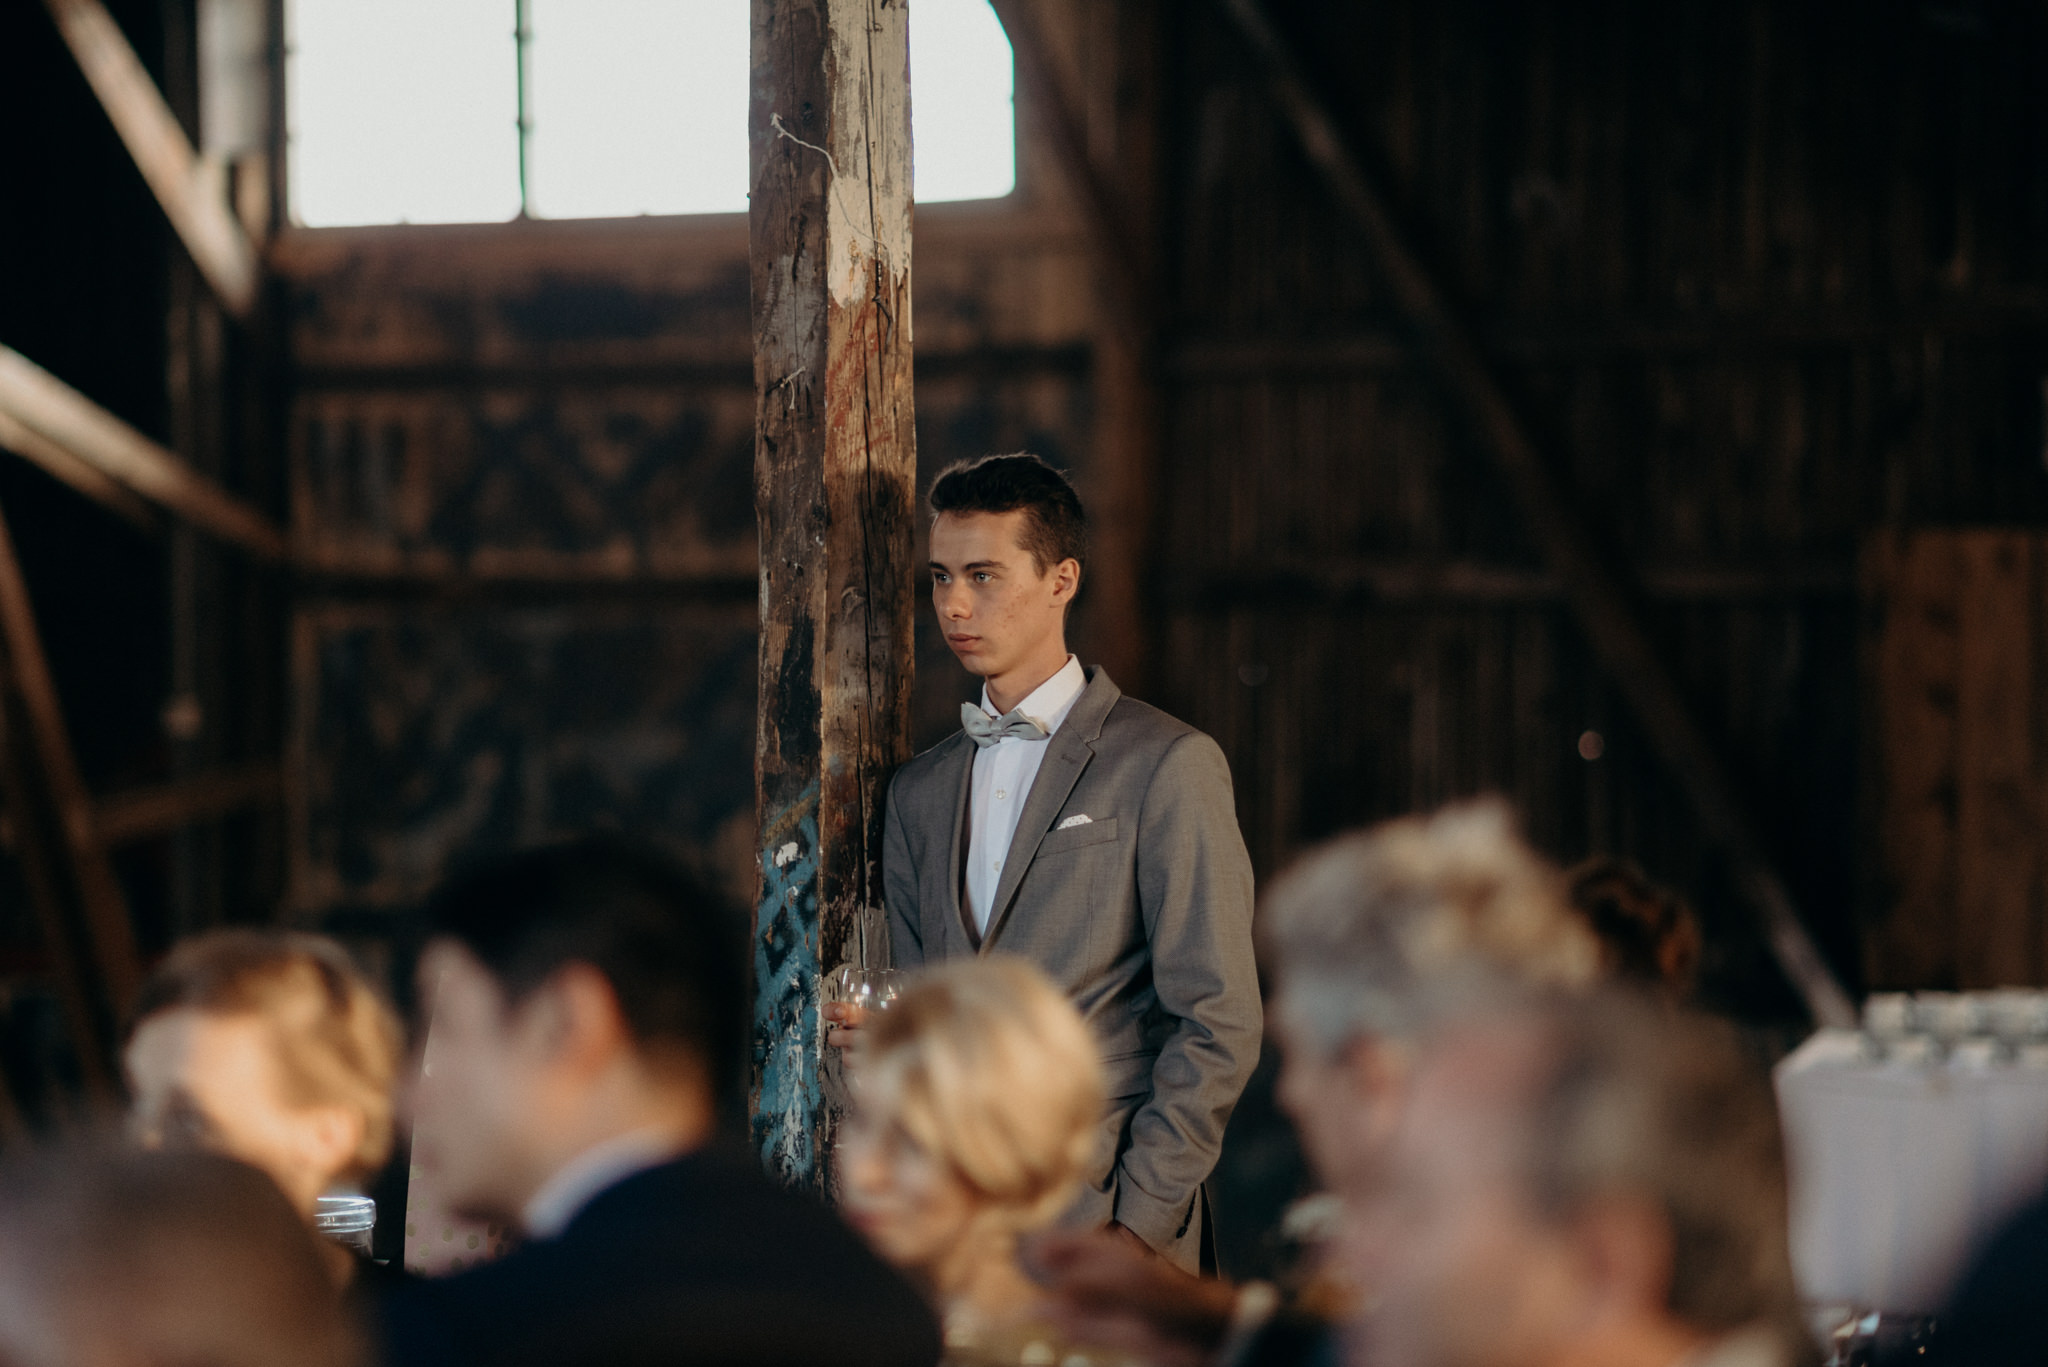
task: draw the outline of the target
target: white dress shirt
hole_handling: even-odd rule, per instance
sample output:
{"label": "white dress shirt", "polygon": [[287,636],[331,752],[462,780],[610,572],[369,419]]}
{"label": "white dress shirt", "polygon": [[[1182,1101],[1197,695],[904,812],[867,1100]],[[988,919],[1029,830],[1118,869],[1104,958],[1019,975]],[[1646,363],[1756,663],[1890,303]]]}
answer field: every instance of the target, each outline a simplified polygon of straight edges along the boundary
{"label": "white dress shirt", "polygon": [[558,1236],[594,1197],[625,1179],[674,1159],[678,1153],[676,1139],[661,1127],[650,1127],[628,1132],[590,1147],[558,1169],[527,1202],[520,1221],[530,1238],[553,1238]]}
{"label": "white dress shirt", "polygon": [[[987,934],[995,896],[1025,802],[1051,740],[1086,686],[1086,674],[1076,657],[1070,654],[1061,668],[1018,704],[1017,711],[1045,727],[1049,738],[1037,742],[1006,736],[990,746],[977,748],[973,764],[968,814],[969,838],[965,884],[968,907],[978,933]],[[992,717],[998,717],[984,686],[980,706]]]}

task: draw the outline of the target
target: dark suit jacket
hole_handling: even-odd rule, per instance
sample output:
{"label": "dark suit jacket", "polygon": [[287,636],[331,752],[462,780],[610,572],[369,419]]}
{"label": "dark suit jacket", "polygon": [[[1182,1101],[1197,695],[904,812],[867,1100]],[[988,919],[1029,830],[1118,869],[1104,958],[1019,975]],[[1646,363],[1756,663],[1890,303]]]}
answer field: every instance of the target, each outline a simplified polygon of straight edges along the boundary
{"label": "dark suit jacket", "polygon": [[998,885],[985,938],[977,935],[960,897],[974,742],[960,732],[907,763],[893,779],[886,801],[883,879],[896,961],[905,967],[997,951],[1037,962],[1073,1000],[1100,1041],[1112,1102],[1105,1124],[1103,1168],[1074,1215],[1080,1222],[1121,1222],[1186,1269],[1196,1264],[1198,1191],[1216,1163],[1224,1126],[1259,1056],[1262,1016],[1252,945],[1253,874],[1236,819],[1230,774],[1218,745],[1196,729],[1122,693],[1098,668],[1048,746],[1028,795]]}
{"label": "dark suit jacket", "polygon": [[1974,1367],[2003,1367],[2048,1362],[2048,1322],[2044,1322],[2041,1309],[2044,1292],[2048,1292],[2048,1196],[2041,1197],[2020,1210],[1978,1251],[1939,1321],[1935,1346],[1941,1350],[1939,1360]]}
{"label": "dark suit jacket", "polygon": [[827,1210],[773,1185],[746,1155],[704,1151],[627,1178],[596,1196],[556,1239],[532,1241],[491,1264],[443,1278],[416,1280],[385,1297],[378,1327],[388,1367],[509,1367],[578,1364],[654,1367],[658,1364],[864,1367],[927,1367],[939,1359],[941,1343],[934,1317],[916,1293]]}

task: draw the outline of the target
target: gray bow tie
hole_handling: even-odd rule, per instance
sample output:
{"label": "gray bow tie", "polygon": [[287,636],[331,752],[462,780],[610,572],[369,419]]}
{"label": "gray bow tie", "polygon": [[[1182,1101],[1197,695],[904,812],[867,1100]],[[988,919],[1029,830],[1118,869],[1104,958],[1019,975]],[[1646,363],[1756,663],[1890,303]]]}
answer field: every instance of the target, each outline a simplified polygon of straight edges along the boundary
{"label": "gray bow tie", "polygon": [[1029,741],[1044,741],[1050,734],[1041,723],[1022,714],[1020,710],[1014,709],[1000,718],[991,718],[982,708],[970,702],[961,704],[961,725],[979,748],[987,748],[1007,736]]}

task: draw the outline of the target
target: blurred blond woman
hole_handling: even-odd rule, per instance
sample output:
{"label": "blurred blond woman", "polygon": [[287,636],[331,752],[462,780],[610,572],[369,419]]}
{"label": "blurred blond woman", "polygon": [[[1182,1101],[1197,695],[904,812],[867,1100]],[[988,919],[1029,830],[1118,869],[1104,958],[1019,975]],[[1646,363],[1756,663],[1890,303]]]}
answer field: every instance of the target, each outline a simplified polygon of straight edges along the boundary
{"label": "blurred blond woman", "polygon": [[[265,1171],[309,1224],[322,1194],[371,1175],[386,1163],[393,1140],[393,1083],[402,1047],[401,1025],[339,944],[322,936],[231,929],[195,937],[176,946],[141,989],[123,1059],[133,1095],[131,1119],[136,1137],[147,1147],[198,1147],[222,1153]],[[354,1262],[336,1249],[335,1272],[342,1281],[353,1278]]]}
{"label": "blurred blond woman", "polygon": [[1032,1320],[1039,1293],[1018,1266],[1018,1239],[1053,1223],[1072,1202],[1096,1161],[1105,1096],[1096,1046],[1078,1013],[1037,968],[1019,958],[953,962],[923,974],[864,1031],[854,1063],[854,1100],[837,1149],[844,1213],[880,1254],[919,1281],[946,1324],[949,1361],[983,1363],[1037,1360],[1052,1349]]}

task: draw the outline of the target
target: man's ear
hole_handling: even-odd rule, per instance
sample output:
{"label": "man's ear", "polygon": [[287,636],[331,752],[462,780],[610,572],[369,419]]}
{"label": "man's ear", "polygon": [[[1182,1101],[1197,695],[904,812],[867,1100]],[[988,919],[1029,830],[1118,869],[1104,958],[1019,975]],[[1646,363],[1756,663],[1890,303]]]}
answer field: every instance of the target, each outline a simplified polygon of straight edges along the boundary
{"label": "man's ear", "polygon": [[610,981],[594,966],[572,961],[554,974],[533,996],[528,1007],[545,1013],[534,1022],[543,1045],[560,1060],[590,1071],[611,1061],[621,1049],[633,1049],[633,1035]]}
{"label": "man's ear", "polygon": [[1669,1217],[1651,1201],[1626,1195],[1596,1197],[1583,1208],[1573,1225],[1589,1288],[1607,1311],[1635,1314],[1664,1312],[1669,1306],[1675,1253]]}
{"label": "man's ear", "polygon": [[1079,561],[1070,557],[1052,567],[1054,601],[1061,604],[1069,603],[1077,595],[1081,577],[1081,567]]}
{"label": "man's ear", "polygon": [[1359,1139],[1376,1144],[1387,1140],[1398,1120],[1412,1070],[1412,1057],[1406,1045],[1385,1037],[1361,1035],[1342,1046],[1342,1074],[1351,1093],[1353,1109],[1360,1127]]}
{"label": "man's ear", "polygon": [[350,1167],[364,1142],[365,1120],[359,1108],[343,1105],[318,1105],[302,1109],[297,1115],[300,1156],[309,1171],[339,1173]]}

